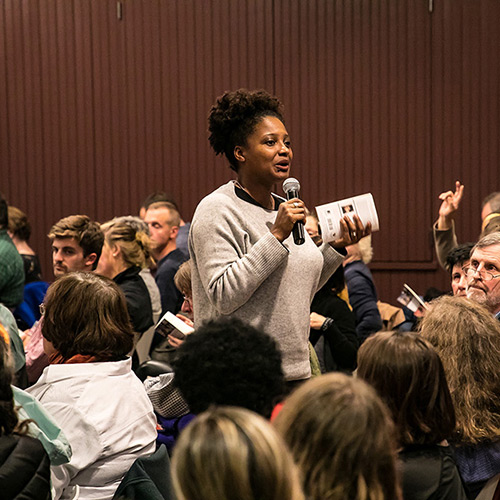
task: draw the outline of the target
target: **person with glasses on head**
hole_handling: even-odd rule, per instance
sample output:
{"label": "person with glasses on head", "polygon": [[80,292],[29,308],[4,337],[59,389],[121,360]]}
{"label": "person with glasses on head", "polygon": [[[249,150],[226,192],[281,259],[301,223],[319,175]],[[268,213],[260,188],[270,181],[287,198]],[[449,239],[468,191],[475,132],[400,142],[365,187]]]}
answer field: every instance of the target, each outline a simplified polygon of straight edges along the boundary
{"label": "person with glasses on head", "polygon": [[467,286],[466,290],[467,298],[471,299],[483,305],[498,319],[500,319],[500,232],[495,232],[480,239],[478,243],[474,246],[471,253],[470,264],[464,268],[464,272],[467,277]]}

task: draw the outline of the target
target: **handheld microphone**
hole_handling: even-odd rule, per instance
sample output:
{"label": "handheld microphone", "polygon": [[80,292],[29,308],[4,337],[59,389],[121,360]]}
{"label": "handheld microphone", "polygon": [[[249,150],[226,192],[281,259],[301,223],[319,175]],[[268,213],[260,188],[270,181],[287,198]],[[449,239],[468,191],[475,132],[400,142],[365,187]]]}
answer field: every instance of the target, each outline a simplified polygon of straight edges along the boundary
{"label": "handheld microphone", "polygon": [[[283,183],[283,190],[286,194],[287,201],[294,198],[299,198],[300,184],[298,180],[294,178],[287,178]],[[296,245],[300,245],[305,242],[304,229],[304,222],[297,221],[294,225],[293,230],[292,230],[294,242]]]}

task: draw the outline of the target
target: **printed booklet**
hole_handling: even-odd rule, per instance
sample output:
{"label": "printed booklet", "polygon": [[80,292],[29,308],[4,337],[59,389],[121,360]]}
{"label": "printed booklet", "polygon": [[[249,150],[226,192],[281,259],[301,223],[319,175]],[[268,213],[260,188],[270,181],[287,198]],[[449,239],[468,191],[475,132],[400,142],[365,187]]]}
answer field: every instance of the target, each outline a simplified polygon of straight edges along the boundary
{"label": "printed booklet", "polygon": [[364,226],[370,221],[372,225],[372,232],[379,231],[379,221],[373,197],[371,193],[365,194],[326,204],[315,207],[318,217],[323,241],[328,242],[335,241],[341,237],[341,231],[340,220],[347,215],[352,219],[352,215],[357,214]]}

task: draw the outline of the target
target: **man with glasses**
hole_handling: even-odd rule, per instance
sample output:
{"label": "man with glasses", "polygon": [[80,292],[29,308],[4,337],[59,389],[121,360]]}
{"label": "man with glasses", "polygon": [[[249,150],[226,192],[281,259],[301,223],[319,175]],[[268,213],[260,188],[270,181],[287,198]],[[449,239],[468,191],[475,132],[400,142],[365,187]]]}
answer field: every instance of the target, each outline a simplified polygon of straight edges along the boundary
{"label": "man with glasses", "polygon": [[463,269],[467,277],[467,297],[487,307],[491,313],[500,320],[500,232],[496,232],[484,237],[473,247],[469,265]]}

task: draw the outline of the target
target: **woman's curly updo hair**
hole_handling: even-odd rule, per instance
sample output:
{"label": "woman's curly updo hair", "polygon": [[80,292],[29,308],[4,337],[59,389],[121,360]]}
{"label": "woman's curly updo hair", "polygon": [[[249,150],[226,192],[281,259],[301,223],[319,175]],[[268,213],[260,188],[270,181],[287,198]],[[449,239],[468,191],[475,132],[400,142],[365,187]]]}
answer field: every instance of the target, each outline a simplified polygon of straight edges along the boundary
{"label": "woman's curly updo hair", "polygon": [[235,91],[227,92],[220,96],[210,111],[208,119],[210,136],[209,141],[216,154],[225,154],[233,170],[238,171],[238,163],[234,155],[234,148],[239,145],[244,145],[261,119],[267,116],[273,116],[284,122],[282,114],[282,105],[278,98],[263,90],[250,91],[246,89],[240,89]]}

